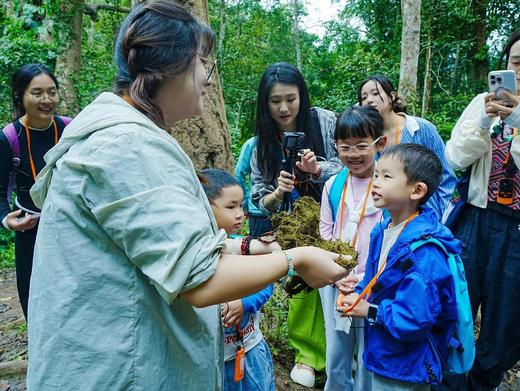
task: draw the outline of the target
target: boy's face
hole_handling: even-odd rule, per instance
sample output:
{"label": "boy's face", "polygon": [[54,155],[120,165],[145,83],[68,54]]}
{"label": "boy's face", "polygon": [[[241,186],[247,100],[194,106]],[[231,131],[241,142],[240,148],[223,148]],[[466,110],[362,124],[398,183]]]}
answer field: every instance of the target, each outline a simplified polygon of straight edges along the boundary
{"label": "boy's face", "polygon": [[242,206],[243,200],[243,192],[240,186],[232,186],[223,188],[220,196],[216,198],[210,203],[217,222],[218,227],[225,230],[228,235],[235,234],[239,232],[244,218],[244,214]]}
{"label": "boy's face", "polygon": [[349,170],[354,177],[368,177],[372,176],[374,169],[376,153],[384,148],[386,138],[383,136],[375,140],[371,137],[351,137],[338,140],[336,144],[340,159]]}
{"label": "boy's face", "polygon": [[383,156],[378,162],[375,169],[374,181],[372,187],[372,197],[374,201],[374,205],[378,208],[385,208],[390,211],[395,210],[402,210],[409,208],[410,204],[416,200],[415,196],[417,184],[409,184],[404,169],[402,162],[396,157],[387,157]]}

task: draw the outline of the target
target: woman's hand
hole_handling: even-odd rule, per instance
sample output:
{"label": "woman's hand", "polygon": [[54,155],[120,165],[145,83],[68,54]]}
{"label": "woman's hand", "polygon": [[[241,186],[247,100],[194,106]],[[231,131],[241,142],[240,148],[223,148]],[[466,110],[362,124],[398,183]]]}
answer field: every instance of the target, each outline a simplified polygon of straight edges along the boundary
{"label": "woman's hand", "polygon": [[514,95],[507,91],[502,91],[501,94],[505,99],[496,100],[496,93],[490,93],[485,96],[485,110],[488,117],[493,118],[498,116],[502,119],[507,118],[515,109],[520,103],[520,97]]}
{"label": "woman's hand", "polygon": [[36,226],[39,220],[39,215],[34,215],[28,214],[22,217],[21,218],[22,210],[18,210],[8,214],[6,218],[6,222],[8,226],[11,230],[24,232],[23,231],[32,229]]}
{"label": "woman's hand", "polygon": [[293,191],[294,187],[295,176],[287,172],[282,170],[277,180],[278,184],[278,186],[275,191],[276,194],[279,199],[283,198],[283,194],[285,193],[289,193]]}
{"label": "woman's hand", "polygon": [[335,261],[340,255],[314,247],[299,247],[288,251],[293,256],[294,266],[299,276],[311,287],[316,288],[332,284],[346,275],[348,271],[344,268],[336,264]]}
{"label": "woman's hand", "polygon": [[225,328],[236,326],[240,324],[243,318],[244,313],[242,299],[232,301],[222,304],[221,305],[221,314],[223,323]]}
{"label": "woman's hand", "polygon": [[319,168],[316,156],[312,150],[308,149],[304,149],[300,155],[301,157],[301,161],[297,161],[296,164],[297,168],[304,172],[309,173],[316,176],[319,172]]}

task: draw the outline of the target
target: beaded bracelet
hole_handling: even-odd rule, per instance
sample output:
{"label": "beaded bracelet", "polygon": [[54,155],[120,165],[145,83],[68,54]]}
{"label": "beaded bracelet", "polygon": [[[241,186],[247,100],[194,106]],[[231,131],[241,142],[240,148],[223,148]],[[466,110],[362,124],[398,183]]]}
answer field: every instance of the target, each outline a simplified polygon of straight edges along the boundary
{"label": "beaded bracelet", "polygon": [[242,239],[241,247],[241,251],[242,255],[250,255],[250,246],[252,238],[250,235],[249,235]]}
{"label": "beaded bracelet", "polygon": [[292,277],[296,275],[298,275],[297,274],[294,268],[294,264],[293,257],[286,251],[277,251],[274,253],[278,253],[280,252],[284,254],[288,265],[287,277]]}

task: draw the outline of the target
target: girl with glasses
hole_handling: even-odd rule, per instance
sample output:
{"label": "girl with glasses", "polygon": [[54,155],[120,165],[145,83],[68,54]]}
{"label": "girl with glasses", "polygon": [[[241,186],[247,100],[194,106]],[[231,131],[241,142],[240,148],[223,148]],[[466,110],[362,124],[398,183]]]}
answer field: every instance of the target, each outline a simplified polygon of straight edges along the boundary
{"label": "girl with glasses", "polygon": [[[322,199],[320,217],[320,233],[323,238],[331,241],[342,240],[350,243],[358,252],[358,265],[347,277],[336,282],[335,286],[327,286],[319,289],[323,308],[326,332],[326,365],[327,381],[325,385],[325,391],[343,390],[370,391],[371,378],[363,363],[363,319],[345,318],[336,310],[336,300],[340,292],[346,295],[352,292],[357,282],[363,279],[369,249],[370,233],[375,225],[382,218],[382,211],[376,208],[372,199],[372,182],[378,153],[382,152],[386,143],[383,120],[377,111],[370,107],[356,106],[347,109],[340,115],[336,123],[335,138],[340,160],[346,166],[340,173],[330,178],[325,184]],[[354,355],[357,350],[357,364],[354,380],[352,375],[353,371]]]}

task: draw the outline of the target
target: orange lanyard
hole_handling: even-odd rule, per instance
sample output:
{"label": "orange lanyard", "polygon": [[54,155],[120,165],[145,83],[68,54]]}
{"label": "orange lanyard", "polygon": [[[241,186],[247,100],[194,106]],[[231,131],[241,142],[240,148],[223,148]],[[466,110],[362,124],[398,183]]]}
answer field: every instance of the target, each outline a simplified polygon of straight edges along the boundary
{"label": "orange lanyard", "polygon": [[[358,221],[355,233],[353,238],[350,244],[355,248],[357,240],[360,225],[363,219],[366,210],[366,206],[370,191],[372,183],[373,177],[371,177],[369,183],[368,183],[366,192],[361,212],[360,217]],[[340,222],[339,231],[339,236],[341,240],[343,224],[344,210],[346,191],[347,193],[348,182],[351,174],[349,170],[349,172],[343,188],[341,200]]]}
{"label": "orange lanyard", "polygon": [[[346,314],[353,310],[359,303],[363,299],[367,299],[371,295],[373,286],[374,286],[385,267],[387,262],[388,256],[387,256],[384,261],[379,268],[376,274],[372,279],[367,285],[355,301],[351,306],[344,310],[344,314]],[[408,224],[410,222],[419,215],[419,211],[417,211],[408,218],[405,222],[398,235],[398,238]],[[342,300],[345,296],[341,293],[338,295],[337,306],[343,306]]]}
{"label": "orange lanyard", "polygon": [[400,135],[400,126],[402,121],[401,118],[399,122],[396,126],[395,144],[396,145],[400,144],[399,143]]}
{"label": "orange lanyard", "polygon": [[[28,119],[26,119],[24,126],[25,131],[27,140],[27,144],[28,148],[29,158],[31,169],[33,176],[33,180],[36,180],[37,173],[36,170],[32,154],[30,133],[28,127]],[[53,122],[54,130],[54,144],[56,145],[58,142],[58,130],[57,125],[55,120],[53,119],[52,124]]]}

